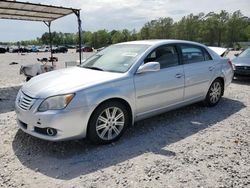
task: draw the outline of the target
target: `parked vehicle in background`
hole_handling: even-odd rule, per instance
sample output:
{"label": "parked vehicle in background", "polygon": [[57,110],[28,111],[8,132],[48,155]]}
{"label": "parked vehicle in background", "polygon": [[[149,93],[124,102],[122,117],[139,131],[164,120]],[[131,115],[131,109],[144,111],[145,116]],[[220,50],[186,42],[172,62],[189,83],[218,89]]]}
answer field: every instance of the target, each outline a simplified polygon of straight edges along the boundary
{"label": "parked vehicle in background", "polygon": [[239,76],[250,76],[250,47],[246,49],[241,53],[236,55],[238,56],[236,57],[232,60],[234,70],[234,74],[236,77]]}
{"label": "parked vehicle in background", "polygon": [[61,47],[52,48],[52,53],[67,53],[68,52],[68,48],[67,48],[63,46],[59,46]]}
{"label": "parked vehicle in background", "polygon": [[0,47],[0,53],[6,53],[7,51],[4,47]]}
{"label": "parked vehicle in background", "polygon": [[32,46],[31,48],[31,52],[39,52],[38,48],[36,46]]}
{"label": "parked vehicle in background", "polygon": [[18,48],[14,48],[10,51],[13,53],[27,53],[31,52],[31,49],[27,47],[22,47]]}
{"label": "parked vehicle in background", "polygon": [[50,47],[46,46],[41,46],[43,47],[39,47],[38,50],[40,52],[49,52],[50,51]]}
{"label": "parked vehicle in background", "polygon": [[[82,47],[81,50],[83,52],[93,52],[93,48],[89,47]],[[76,52],[79,52],[79,48],[78,49],[77,47]]]}
{"label": "parked vehicle in background", "polygon": [[220,100],[226,88],[231,82],[233,75],[233,71],[230,59],[222,58],[207,47],[201,44],[187,41],[175,40],[149,40],[147,41],[138,41],[122,43],[110,46],[92,56],[81,65],[73,68],[58,70],[36,76],[26,83],[23,86],[19,91],[16,100],[15,105],[19,127],[25,132],[36,137],[47,140],[54,141],[73,139],[87,137],[94,143],[103,144],[110,143],[120,138],[128,126],[132,125],[136,121],[186,105],[197,102],[202,101],[208,106],[215,106]]}
{"label": "parked vehicle in background", "polygon": [[228,55],[229,49],[220,47],[214,47],[210,46],[208,47],[222,57],[226,57],[227,53]]}

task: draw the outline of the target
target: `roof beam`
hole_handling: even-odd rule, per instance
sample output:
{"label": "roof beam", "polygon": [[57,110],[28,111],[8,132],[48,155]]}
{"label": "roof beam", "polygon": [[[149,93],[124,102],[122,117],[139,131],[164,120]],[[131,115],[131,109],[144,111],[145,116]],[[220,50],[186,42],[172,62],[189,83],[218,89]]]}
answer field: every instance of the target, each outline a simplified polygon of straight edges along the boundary
{"label": "roof beam", "polygon": [[55,6],[42,4],[37,3],[39,4],[27,2],[13,1],[5,0],[1,0],[0,2],[6,4],[14,4],[29,5],[39,7],[49,8],[60,9],[68,10],[72,10],[74,8],[68,8],[59,6]]}
{"label": "roof beam", "polygon": [[0,19],[5,19],[16,20],[31,21],[51,21],[51,19],[33,18],[35,19],[33,19],[29,17],[23,17],[25,16],[19,17],[21,16],[17,17],[19,16],[13,16],[11,17],[3,15],[0,15]]}
{"label": "roof beam", "polygon": [[0,7],[0,10],[10,10],[17,11],[28,12],[32,12],[46,14],[51,14],[63,16],[65,14],[53,12],[44,11],[36,10],[22,9],[14,8],[10,8]]}
{"label": "roof beam", "polygon": [[[22,16],[31,18],[35,18],[46,19],[53,20],[54,18],[54,17],[38,16],[36,15],[29,15],[17,14],[5,13],[1,13],[0,11],[0,17],[1,15],[12,16],[17,16],[22,17]],[[56,18],[57,18],[56,16],[55,19]]]}

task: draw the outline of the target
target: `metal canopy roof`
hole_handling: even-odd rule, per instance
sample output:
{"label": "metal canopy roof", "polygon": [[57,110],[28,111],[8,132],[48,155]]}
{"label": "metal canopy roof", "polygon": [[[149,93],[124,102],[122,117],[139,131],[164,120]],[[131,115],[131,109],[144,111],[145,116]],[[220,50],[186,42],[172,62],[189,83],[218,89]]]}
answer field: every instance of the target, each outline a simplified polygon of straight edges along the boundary
{"label": "metal canopy roof", "polygon": [[18,2],[14,1],[0,0],[0,19],[9,19],[22,20],[35,21],[39,21],[50,22],[67,15],[81,11],[79,10],[81,9],[76,9],[47,5],[37,4],[25,2]]}

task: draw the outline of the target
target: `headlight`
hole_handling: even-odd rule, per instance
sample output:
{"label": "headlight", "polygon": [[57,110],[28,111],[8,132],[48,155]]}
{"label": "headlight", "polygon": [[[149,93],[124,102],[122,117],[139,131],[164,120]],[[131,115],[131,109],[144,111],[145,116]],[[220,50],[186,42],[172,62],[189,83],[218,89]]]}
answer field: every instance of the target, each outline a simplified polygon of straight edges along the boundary
{"label": "headlight", "polygon": [[49,110],[59,110],[64,108],[70,103],[74,96],[74,94],[68,94],[64,95],[61,95],[50,97],[44,100],[41,104],[38,109],[39,112],[43,112]]}

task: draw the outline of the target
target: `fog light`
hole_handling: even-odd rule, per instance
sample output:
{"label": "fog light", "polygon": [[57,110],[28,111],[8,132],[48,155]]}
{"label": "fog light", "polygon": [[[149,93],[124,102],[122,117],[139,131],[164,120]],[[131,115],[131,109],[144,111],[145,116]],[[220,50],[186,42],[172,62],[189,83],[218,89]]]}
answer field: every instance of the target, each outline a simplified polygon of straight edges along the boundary
{"label": "fog light", "polygon": [[47,128],[47,130],[46,130],[48,135],[50,136],[54,136],[58,133],[57,132],[55,129],[51,128]]}

